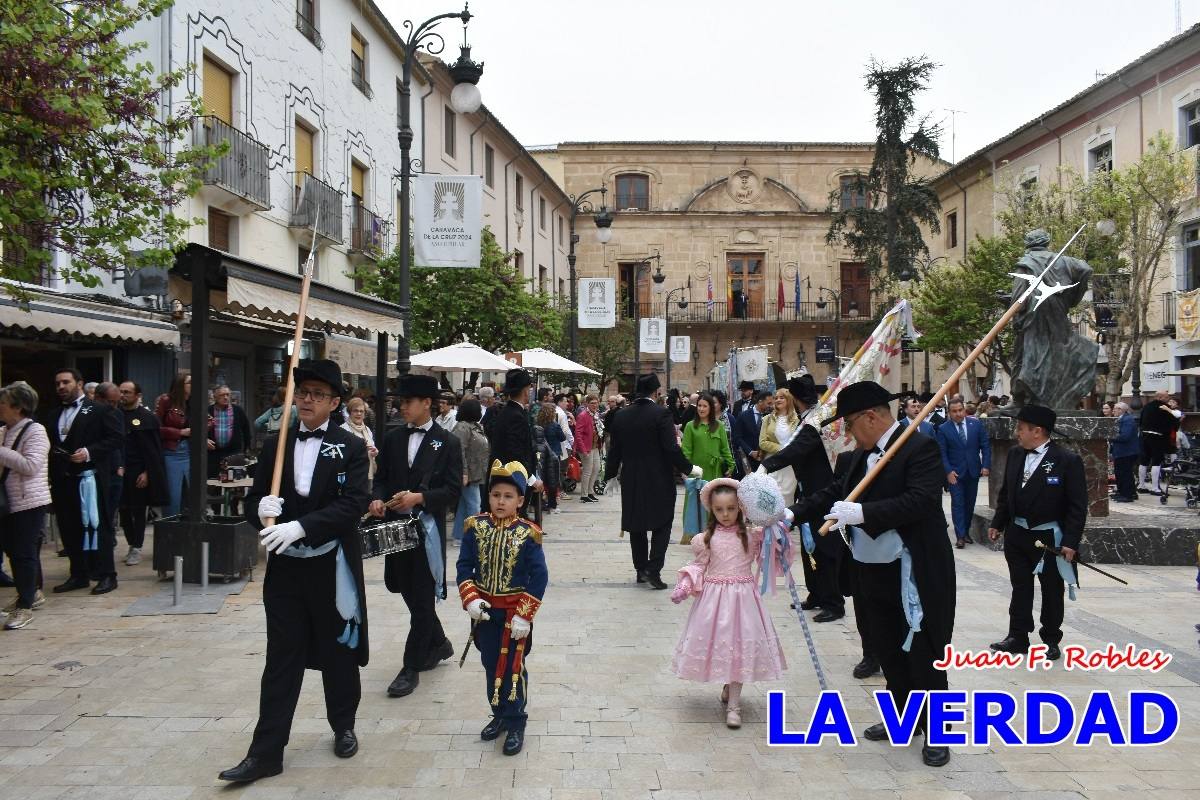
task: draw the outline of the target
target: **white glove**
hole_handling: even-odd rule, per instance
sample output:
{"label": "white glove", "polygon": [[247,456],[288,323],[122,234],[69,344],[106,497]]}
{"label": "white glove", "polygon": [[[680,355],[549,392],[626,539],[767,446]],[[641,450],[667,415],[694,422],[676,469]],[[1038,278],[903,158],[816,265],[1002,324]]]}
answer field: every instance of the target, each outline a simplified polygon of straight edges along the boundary
{"label": "white glove", "polygon": [[754,474],[759,475],[767,475],[768,473],[764,465],[760,464]]}
{"label": "white glove", "polygon": [[280,553],[305,536],[305,532],[299,521],[294,520],[264,528],[260,533],[262,543],[268,552]]}
{"label": "white glove", "polygon": [[790,507],[785,507],[783,513],[785,522],[790,526],[794,523],[795,517],[794,513]]}
{"label": "white glove", "polygon": [[830,513],[826,515],[824,519],[835,521],[833,530],[841,530],[848,526],[859,525],[863,523],[864,519],[861,503],[838,501],[831,508]]}
{"label": "white glove", "polygon": [[520,616],[513,616],[511,623],[511,634],[512,638],[518,640],[523,639],[528,636],[531,630],[531,622]]}
{"label": "white glove", "polygon": [[257,511],[261,523],[266,525],[266,520],[271,519],[277,519],[282,513],[284,500],[280,497],[271,495],[266,495],[260,499]]}
{"label": "white glove", "polygon": [[487,601],[477,597],[476,599],[467,604],[466,611],[473,620],[481,621],[486,617],[485,610],[491,607]]}
{"label": "white glove", "polygon": [[692,478],[701,478],[703,475],[703,469],[699,466],[693,466],[689,476]]}

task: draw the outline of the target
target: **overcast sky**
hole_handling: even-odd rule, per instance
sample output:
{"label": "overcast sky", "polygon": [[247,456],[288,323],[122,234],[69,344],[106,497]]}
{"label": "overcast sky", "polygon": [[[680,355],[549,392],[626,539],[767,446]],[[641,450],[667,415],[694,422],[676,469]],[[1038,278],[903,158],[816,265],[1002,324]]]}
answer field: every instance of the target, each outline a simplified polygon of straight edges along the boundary
{"label": "overcast sky", "polygon": [[[864,141],[874,139],[872,99],[863,86],[864,69],[871,56],[888,63],[923,53],[940,65],[918,108],[946,121],[942,157],[951,159],[950,109],[957,109],[955,155],[961,159],[1095,82],[1097,72],[1112,72],[1175,35],[1175,0],[1012,0],[982,3],[971,0],[863,0],[856,1],[764,0],[471,0],[470,40],[476,59],[487,62],[480,86],[485,103],[526,146],[585,140],[674,140]],[[421,20],[457,8],[457,0],[376,0],[400,32],[405,19]],[[456,20],[441,24],[448,43],[443,59],[456,59],[463,28]],[[1183,29],[1200,21],[1200,0],[1182,0]]]}

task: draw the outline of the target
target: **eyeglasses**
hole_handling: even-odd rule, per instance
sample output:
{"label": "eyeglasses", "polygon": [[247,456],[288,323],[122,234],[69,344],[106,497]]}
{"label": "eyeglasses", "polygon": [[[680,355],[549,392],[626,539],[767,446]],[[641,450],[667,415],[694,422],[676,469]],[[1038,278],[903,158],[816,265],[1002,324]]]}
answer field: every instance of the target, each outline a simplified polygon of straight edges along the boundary
{"label": "eyeglasses", "polygon": [[298,389],[294,392],[297,398],[307,400],[324,401],[329,399],[334,396],[329,393],[320,391]]}
{"label": "eyeglasses", "polygon": [[857,421],[871,412],[867,411],[868,412],[863,412],[852,417],[848,416],[845,419],[845,424],[846,430],[850,430]]}

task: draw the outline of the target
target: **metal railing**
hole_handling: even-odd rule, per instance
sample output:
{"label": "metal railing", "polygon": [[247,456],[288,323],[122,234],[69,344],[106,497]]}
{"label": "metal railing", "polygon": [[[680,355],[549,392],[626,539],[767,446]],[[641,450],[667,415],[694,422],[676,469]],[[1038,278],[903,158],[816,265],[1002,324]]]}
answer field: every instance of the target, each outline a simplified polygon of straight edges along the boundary
{"label": "metal railing", "polygon": [[271,208],[270,196],[269,149],[248,134],[235,128],[217,117],[209,115],[197,118],[194,124],[194,141],[197,146],[216,146],[224,143],[228,145],[227,152],[213,161],[205,171],[203,183],[219,186],[265,209]]}
{"label": "metal railing", "polygon": [[310,228],[317,225],[317,234],[340,244],[343,240],[342,226],[343,220],[343,194],[332,187],[308,173],[301,173],[299,182],[294,181],[296,173],[292,173],[295,186],[293,201],[289,222],[289,227]]}
{"label": "metal railing", "polygon": [[1177,317],[1176,300],[1174,292],[1167,292],[1162,294],[1162,329],[1167,330],[1174,331],[1176,327]]}
{"label": "metal railing", "polygon": [[[834,322],[838,317],[838,305],[834,302],[821,303],[817,301],[785,302],[781,309],[775,301],[753,301],[741,302],[692,300],[682,309],[673,301],[668,309],[663,301],[638,302],[639,317],[645,318],[669,316],[671,322],[697,323],[752,322]],[[882,303],[873,308],[865,303],[858,303],[857,313],[841,313],[841,321],[845,323],[873,321],[885,309]],[[629,319],[633,318],[633,305],[626,300],[620,307],[621,317]]]}
{"label": "metal railing", "polygon": [[296,21],[296,28],[319,49],[323,49],[324,43],[322,38],[313,21],[309,20],[297,10]]}
{"label": "metal railing", "polygon": [[359,203],[351,203],[351,252],[359,252],[372,257],[379,257],[387,251],[389,223]]}

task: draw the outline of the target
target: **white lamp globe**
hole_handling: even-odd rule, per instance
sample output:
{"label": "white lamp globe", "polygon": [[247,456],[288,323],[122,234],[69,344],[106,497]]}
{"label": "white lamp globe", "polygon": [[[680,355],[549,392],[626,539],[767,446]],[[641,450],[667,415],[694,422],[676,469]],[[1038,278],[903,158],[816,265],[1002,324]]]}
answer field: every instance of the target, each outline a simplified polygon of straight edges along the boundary
{"label": "white lamp globe", "polygon": [[457,113],[472,113],[478,110],[481,104],[481,93],[476,85],[469,83],[459,83],[453,88],[450,98],[450,104]]}
{"label": "white lamp globe", "polygon": [[611,241],[613,234],[611,227],[604,227],[602,228],[598,228],[596,233],[597,239],[601,244],[606,244]]}

